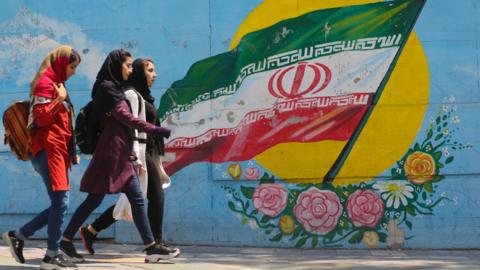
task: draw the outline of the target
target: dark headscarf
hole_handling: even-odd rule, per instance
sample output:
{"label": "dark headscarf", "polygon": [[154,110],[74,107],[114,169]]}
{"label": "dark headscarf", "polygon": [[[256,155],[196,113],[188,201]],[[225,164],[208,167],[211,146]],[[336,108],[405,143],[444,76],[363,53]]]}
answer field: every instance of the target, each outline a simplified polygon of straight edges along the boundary
{"label": "dark headscarf", "polygon": [[145,71],[145,66],[146,60],[139,58],[134,61],[132,65],[133,67],[133,71],[129,78],[127,84],[132,87],[138,92],[141,94],[144,99],[152,104],[153,104],[155,100],[153,96],[152,97],[151,92],[148,86]]}
{"label": "dark headscarf", "polygon": [[[149,103],[145,103],[146,120],[150,123],[160,126],[160,122],[154,104],[155,99],[151,94],[151,90],[149,89],[145,72],[146,62],[149,61],[141,58],[135,60],[132,65],[133,69],[132,73],[129,78],[128,83],[127,81],[128,86],[133,88]],[[164,155],[164,140],[162,136],[150,134],[147,134],[147,151],[151,154],[157,154]]]}
{"label": "dark headscarf", "polygon": [[104,115],[112,110],[117,103],[125,99],[124,90],[125,82],[122,76],[122,65],[125,59],[124,58],[127,52],[122,49],[117,49],[109,53],[97,75],[92,91],[92,96],[94,104],[93,107],[93,116],[99,120],[103,119]]}

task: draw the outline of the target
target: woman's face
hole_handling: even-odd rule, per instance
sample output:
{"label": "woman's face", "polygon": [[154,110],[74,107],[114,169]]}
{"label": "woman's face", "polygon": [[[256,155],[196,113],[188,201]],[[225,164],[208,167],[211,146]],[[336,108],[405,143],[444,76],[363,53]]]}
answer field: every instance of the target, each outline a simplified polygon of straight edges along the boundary
{"label": "woman's face", "polygon": [[150,88],[153,84],[156,78],[156,76],[155,67],[153,63],[149,61],[147,61],[145,67],[145,73],[148,87]]}
{"label": "woman's face", "polygon": [[125,61],[123,62],[122,67],[122,77],[124,81],[127,81],[132,72],[132,62],[133,62],[131,57],[127,57]]}
{"label": "woman's face", "polygon": [[67,80],[73,75],[76,73],[76,69],[80,63],[79,61],[75,61],[69,64],[68,65],[66,69],[66,80]]}

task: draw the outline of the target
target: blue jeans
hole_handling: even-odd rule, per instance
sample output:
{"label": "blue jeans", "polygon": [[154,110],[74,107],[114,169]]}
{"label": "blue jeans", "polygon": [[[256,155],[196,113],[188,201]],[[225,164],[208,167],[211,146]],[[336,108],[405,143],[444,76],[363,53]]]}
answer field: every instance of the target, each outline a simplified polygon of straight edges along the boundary
{"label": "blue jeans", "polygon": [[34,168],[40,175],[46,187],[51,203],[50,207],[40,212],[37,216],[20,228],[20,233],[27,238],[48,224],[47,230],[48,236],[47,246],[48,250],[57,252],[59,250],[59,246],[61,239],[61,229],[68,206],[69,198],[69,191],[53,191],[52,188],[50,174],[49,174],[47,158],[45,151],[41,151],[35,156],[31,156],[31,162]]}
{"label": "blue jeans", "polygon": [[[143,240],[144,244],[149,244],[155,241],[153,236],[147,216],[145,204],[145,200],[144,200],[137,176],[133,174],[132,178],[128,181],[123,189],[123,191],[127,197],[132,207],[132,214],[134,222]],[[63,234],[63,236],[69,239],[73,239],[74,235],[79,229],[88,217],[100,204],[104,198],[106,194],[94,194],[90,193],[87,197],[77,209],[71,219]]]}

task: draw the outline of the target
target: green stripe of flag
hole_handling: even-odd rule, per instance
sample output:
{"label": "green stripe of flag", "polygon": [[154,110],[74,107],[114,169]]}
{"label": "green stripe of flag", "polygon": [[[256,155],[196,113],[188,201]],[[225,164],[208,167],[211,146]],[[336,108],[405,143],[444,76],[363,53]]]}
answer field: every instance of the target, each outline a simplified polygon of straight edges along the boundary
{"label": "green stripe of flag", "polygon": [[274,55],[337,41],[348,42],[371,37],[386,37],[401,34],[402,40],[406,39],[420,8],[423,4],[424,0],[397,0],[370,4],[320,10],[305,14],[299,17],[282,21],[270,27],[248,34],[242,39],[237,47],[231,51],[202,60],[192,65],[184,78],[173,83],[162,97],[158,112],[161,119],[165,118],[168,114],[176,110],[187,110],[188,106],[203,100],[218,97],[212,94],[212,91],[229,86],[236,90],[240,86],[241,80],[237,80],[241,74],[241,69],[252,63],[256,63]]}

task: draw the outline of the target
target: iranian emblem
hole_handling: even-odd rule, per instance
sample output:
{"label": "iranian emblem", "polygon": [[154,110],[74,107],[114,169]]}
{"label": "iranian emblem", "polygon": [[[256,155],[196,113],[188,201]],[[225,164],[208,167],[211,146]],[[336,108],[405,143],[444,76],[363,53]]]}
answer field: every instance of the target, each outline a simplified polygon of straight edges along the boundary
{"label": "iranian emblem", "polygon": [[315,94],[326,88],[331,79],[331,70],[326,65],[319,63],[311,63],[301,62],[296,65],[281,69],[275,72],[270,79],[268,85],[269,92],[274,96],[278,98],[294,99],[299,98],[307,94]]}

